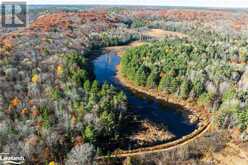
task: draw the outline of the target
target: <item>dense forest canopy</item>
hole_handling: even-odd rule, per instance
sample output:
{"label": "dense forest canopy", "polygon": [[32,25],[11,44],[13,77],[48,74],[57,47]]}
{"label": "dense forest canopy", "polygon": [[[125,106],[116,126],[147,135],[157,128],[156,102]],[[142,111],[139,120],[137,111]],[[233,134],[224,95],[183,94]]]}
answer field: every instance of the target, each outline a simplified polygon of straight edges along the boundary
{"label": "dense forest canopy", "polygon": [[[157,89],[162,92],[175,95],[184,99],[191,99],[196,100],[198,104],[205,105],[211,111],[217,111],[218,113],[217,117],[219,125],[225,127],[239,127],[243,130],[247,129],[248,115],[247,110],[248,106],[242,98],[246,98],[247,90],[239,87],[240,75],[244,71],[236,66],[236,64],[233,64],[233,56],[236,55],[240,62],[246,63],[247,50],[245,46],[240,48],[239,43],[231,45],[230,42],[217,37],[219,35],[209,32],[207,33],[203,33],[198,37],[187,39],[171,38],[155,42],[148,43],[139,47],[129,49],[121,59],[122,75],[133,81],[137,85]],[[239,50],[233,51],[234,47],[239,47]],[[205,35],[204,40],[202,40],[203,34]],[[239,41],[243,43],[247,41]]]}

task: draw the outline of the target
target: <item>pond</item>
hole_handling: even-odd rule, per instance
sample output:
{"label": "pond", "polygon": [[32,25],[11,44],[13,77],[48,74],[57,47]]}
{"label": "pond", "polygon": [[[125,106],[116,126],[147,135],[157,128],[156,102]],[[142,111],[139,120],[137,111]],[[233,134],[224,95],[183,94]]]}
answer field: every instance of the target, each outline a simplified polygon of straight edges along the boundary
{"label": "pond", "polygon": [[181,137],[191,133],[197,128],[197,124],[191,124],[187,121],[189,120],[178,108],[178,106],[168,105],[163,104],[159,103],[156,99],[152,99],[146,96],[141,96],[122,85],[116,78],[117,66],[120,62],[120,58],[118,55],[107,53],[108,54],[103,54],[99,56],[93,61],[94,67],[94,71],[96,78],[100,83],[104,83],[106,81],[114,86],[118,89],[123,91],[127,95],[129,111],[140,117],[140,118],[148,120],[158,124],[166,126],[166,129],[175,135],[176,139],[181,138]]}

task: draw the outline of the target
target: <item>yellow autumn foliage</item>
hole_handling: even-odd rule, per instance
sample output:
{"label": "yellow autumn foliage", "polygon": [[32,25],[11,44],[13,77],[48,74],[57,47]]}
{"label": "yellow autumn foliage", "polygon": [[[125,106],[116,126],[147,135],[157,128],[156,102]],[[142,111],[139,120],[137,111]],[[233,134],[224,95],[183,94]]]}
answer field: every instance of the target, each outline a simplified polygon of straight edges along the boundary
{"label": "yellow autumn foliage", "polygon": [[32,82],[35,83],[36,83],[40,80],[39,75],[35,74],[32,76]]}
{"label": "yellow autumn foliage", "polygon": [[48,164],[50,165],[55,165],[57,164],[53,161]]}
{"label": "yellow autumn foliage", "polygon": [[62,75],[63,71],[63,66],[59,65],[58,65],[56,69],[56,73],[58,76]]}

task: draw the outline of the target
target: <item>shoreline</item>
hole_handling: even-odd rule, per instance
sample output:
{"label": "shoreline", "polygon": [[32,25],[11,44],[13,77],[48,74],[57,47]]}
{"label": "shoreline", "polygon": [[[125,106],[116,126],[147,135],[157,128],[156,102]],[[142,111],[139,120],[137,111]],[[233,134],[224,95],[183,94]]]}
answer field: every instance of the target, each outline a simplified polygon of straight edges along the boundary
{"label": "shoreline", "polygon": [[199,119],[197,123],[198,124],[198,128],[202,125],[206,125],[206,123],[209,123],[210,114],[208,113],[206,108],[201,106],[198,106],[194,101],[188,100],[184,100],[177,97],[171,94],[167,94],[157,91],[159,90],[153,89],[149,89],[146,87],[141,87],[136,85],[131,81],[121,75],[121,68],[120,63],[117,67],[116,78],[122,85],[135,92],[142,93],[153,98],[157,100],[163,104],[176,105],[174,106],[182,107],[180,111],[181,111],[185,114],[188,115],[189,112],[192,113],[192,118],[196,117]]}

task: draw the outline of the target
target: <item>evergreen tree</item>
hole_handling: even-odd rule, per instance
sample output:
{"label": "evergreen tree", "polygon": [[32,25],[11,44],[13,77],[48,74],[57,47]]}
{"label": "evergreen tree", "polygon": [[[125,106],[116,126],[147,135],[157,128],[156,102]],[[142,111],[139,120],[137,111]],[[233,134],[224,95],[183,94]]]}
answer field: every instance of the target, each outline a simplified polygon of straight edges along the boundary
{"label": "evergreen tree", "polygon": [[71,72],[71,76],[72,80],[78,84],[80,84],[86,80],[88,76],[87,77],[87,73],[86,70],[82,69],[73,69],[72,74]]}
{"label": "evergreen tree", "polygon": [[178,86],[178,82],[176,78],[169,76],[165,76],[160,80],[159,89],[160,90],[165,91],[169,93],[175,93],[177,90]]}
{"label": "evergreen tree", "polygon": [[127,78],[131,80],[135,80],[136,78],[136,73],[135,68],[131,67],[127,69]]}
{"label": "evergreen tree", "polygon": [[97,93],[99,90],[99,84],[97,80],[94,80],[91,88],[91,92],[95,94],[97,94]]}
{"label": "evergreen tree", "polygon": [[84,90],[87,92],[89,92],[91,88],[90,82],[91,81],[87,80],[85,81],[83,87],[84,85]]}
{"label": "evergreen tree", "polygon": [[146,82],[146,75],[144,69],[145,68],[141,66],[136,73],[136,74],[135,78],[136,77],[135,81],[137,85],[144,86],[145,86]]}
{"label": "evergreen tree", "polygon": [[204,91],[204,88],[203,83],[199,80],[195,81],[193,83],[193,88],[192,89],[194,92],[195,97],[199,97]]}
{"label": "evergreen tree", "polygon": [[112,132],[110,131],[114,129],[114,124],[115,126],[114,121],[114,117],[112,116],[115,116],[111,113],[106,112],[108,111],[103,111],[105,112],[101,113],[100,118],[100,120],[105,128],[105,131],[107,131],[103,133],[105,133]]}
{"label": "evergreen tree", "polygon": [[146,82],[147,87],[152,88],[153,88],[157,87],[158,75],[158,74],[153,71],[152,71],[148,77],[147,80],[147,84]]}
{"label": "evergreen tree", "polygon": [[95,132],[93,126],[88,125],[87,127],[86,125],[86,127],[83,134],[86,140],[86,141],[91,142],[95,141]]}
{"label": "evergreen tree", "polygon": [[188,80],[184,79],[180,87],[180,96],[184,99],[186,99],[187,98],[189,94],[191,89],[190,90],[191,87],[190,82]]}

